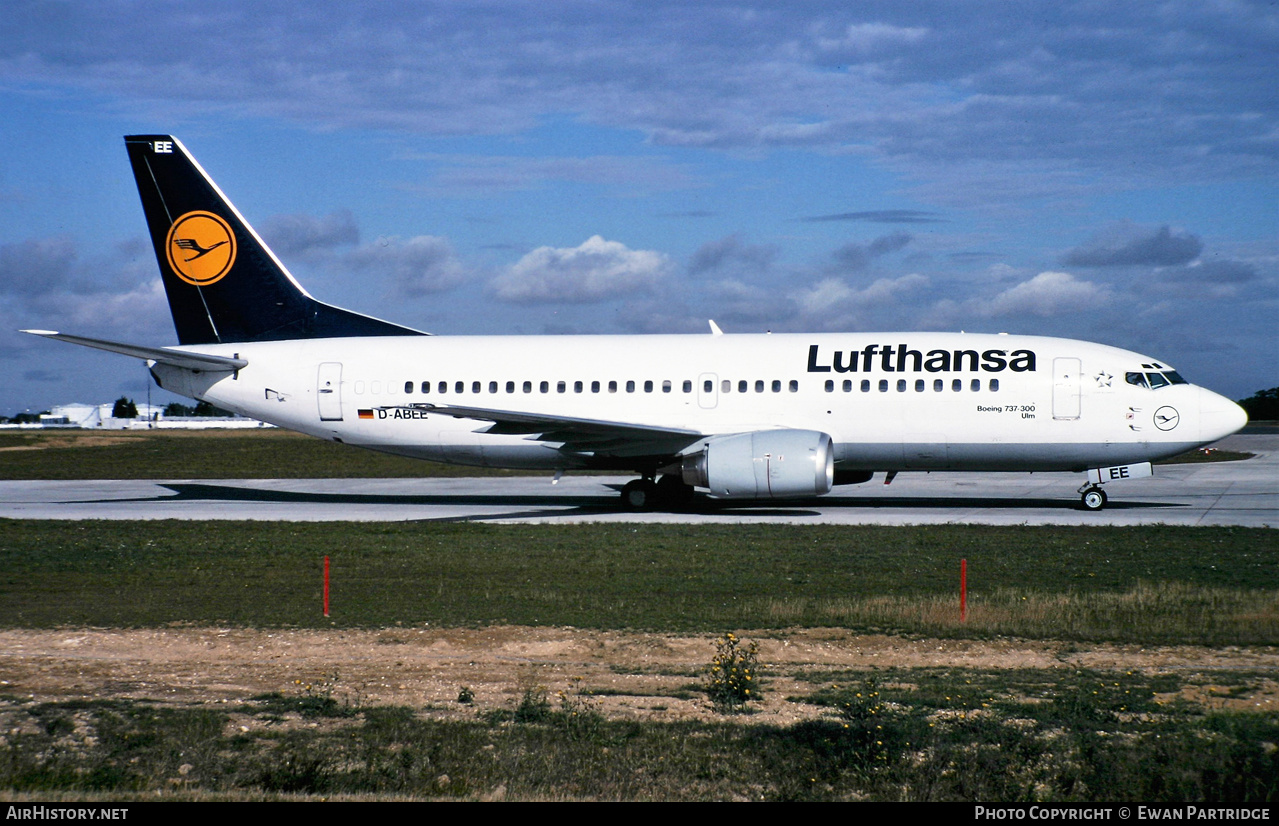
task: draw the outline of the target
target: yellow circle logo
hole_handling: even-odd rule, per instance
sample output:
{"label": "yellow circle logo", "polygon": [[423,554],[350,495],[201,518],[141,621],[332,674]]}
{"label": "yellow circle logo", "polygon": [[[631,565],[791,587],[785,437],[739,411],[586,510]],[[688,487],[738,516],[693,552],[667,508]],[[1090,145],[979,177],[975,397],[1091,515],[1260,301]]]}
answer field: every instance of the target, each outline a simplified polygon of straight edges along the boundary
{"label": "yellow circle logo", "polygon": [[236,258],[236,248],[235,237],[229,224],[219,216],[205,211],[192,211],[181,216],[173,224],[168,234],[166,248],[168,261],[172,269],[183,281],[196,286],[206,286],[217,282],[229,272]]}

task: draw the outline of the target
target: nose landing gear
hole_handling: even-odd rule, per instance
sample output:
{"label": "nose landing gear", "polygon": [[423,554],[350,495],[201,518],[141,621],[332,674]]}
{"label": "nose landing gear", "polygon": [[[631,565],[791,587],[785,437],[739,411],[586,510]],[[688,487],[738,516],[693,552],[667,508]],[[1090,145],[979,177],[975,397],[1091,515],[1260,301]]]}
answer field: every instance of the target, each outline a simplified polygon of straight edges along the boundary
{"label": "nose landing gear", "polygon": [[1105,506],[1108,500],[1107,495],[1100,485],[1090,482],[1081,487],[1078,492],[1081,494],[1081,504],[1084,510],[1095,512],[1102,510]]}

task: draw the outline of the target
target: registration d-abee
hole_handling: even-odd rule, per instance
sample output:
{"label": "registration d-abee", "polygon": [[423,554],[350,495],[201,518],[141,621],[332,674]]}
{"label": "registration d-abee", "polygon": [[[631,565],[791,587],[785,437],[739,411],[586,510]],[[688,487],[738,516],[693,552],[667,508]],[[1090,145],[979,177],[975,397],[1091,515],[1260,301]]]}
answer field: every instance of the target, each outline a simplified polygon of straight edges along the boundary
{"label": "registration d-abee", "polygon": [[639,474],[621,493],[626,508],[645,509],[686,502],[697,490],[724,499],[783,499],[823,495],[837,485],[868,481],[876,471],[1077,471],[1088,475],[1078,492],[1084,508],[1098,510],[1107,502],[1102,484],[1151,475],[1151,462],[1221,439],[1243,427],[1247,415],[1230,400],[1190,383],[1155,358],[1099,344],[1047,337],[926,333],[795,335],[724,335],[715,325],[703,336],[437,336],[319,302],[307,293],[175,137],[148,135],[125,138],[180,345],[157,349],[39,330],[27,332],[144,359],[157,383],[167,390],[303,433],[392,454],[472,466],[623,471]]}

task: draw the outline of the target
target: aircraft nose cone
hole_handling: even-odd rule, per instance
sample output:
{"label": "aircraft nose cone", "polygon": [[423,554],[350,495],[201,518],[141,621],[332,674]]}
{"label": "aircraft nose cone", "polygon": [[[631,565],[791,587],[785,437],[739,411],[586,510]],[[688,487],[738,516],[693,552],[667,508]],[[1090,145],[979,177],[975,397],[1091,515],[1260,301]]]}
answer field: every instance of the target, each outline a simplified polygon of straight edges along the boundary
{"label": "aircraft nose cone", "polygon": [[1217,441],[1242,429],[1248,420],[1246,411],[1229,399],[1200,387],[1200,419],[1201,439],[1206,442]]}

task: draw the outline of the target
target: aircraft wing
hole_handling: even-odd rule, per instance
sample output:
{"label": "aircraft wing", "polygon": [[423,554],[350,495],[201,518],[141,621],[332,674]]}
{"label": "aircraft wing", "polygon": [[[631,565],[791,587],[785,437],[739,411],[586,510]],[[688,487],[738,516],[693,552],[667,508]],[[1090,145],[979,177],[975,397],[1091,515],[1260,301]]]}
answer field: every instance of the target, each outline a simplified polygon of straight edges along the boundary
{"label": "aircraft wing", "polygon": [[55,331],[37,330],[22,330],[22,332],[155,362],[188,369],[216,372],[232,372],[248,365],[248,360],[208,354],[193,353],[167,348],[160,348],[130,344],[64,334]]}
{"label": "aircraft wing", "polygon": [[673,454],[703,438],[702,432],[688,429],[513,411],[446,404],[419,403],[401,407],[460,418],[494,422],[485,433],[504,435],[526,434],[539,441],[563,443],[565,448],[572,451],[634,456],[642,455]]}

